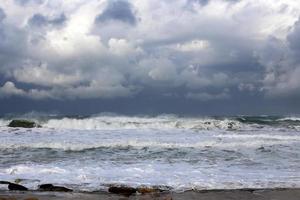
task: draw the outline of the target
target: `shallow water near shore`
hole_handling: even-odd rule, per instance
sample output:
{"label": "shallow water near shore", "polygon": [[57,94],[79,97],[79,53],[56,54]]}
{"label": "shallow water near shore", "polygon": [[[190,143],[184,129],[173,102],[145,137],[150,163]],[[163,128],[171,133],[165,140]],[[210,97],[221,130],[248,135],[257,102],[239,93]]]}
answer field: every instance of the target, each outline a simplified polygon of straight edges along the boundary
{"label": "shallow water near shore", "polygon": [[[124,185],[136,187],[140,186],[159,187],[178,192],[194,189],[200,190],[207,189],[271,188],[300,188],[300,119],[293,117],[270,117],[264,116],[254,117],[180,117],[172,115],[133,117],[114,115],[100,115],[85,117],[39,116],[24,116],[40,124],[43,128],[26,129],[20,128],[8,128],[7,125],[12,118],[5,117],[0,120],[0,180],[13,182],[17,179],[23,185],[31,189],[36,189],[40,184],[49,183],[63,185],[78,191],[106,191],[109,184]],[[5,189],[4,185],[0,189]]]}
{"label": "shallow water near shore", "polygon": [[244,200],[268,200],[272,199],[281,200],[298,200],[300,197],[300,189],[265,189],[263,190],[223,190],[215,191],[217,190],[207,191],[188,191],[180,193],[169,192],[152,194],[140,195],[125,196],[106,193],[64,193],[42,192],[0,192],[0,198],[4,200],[13,200],[17,199],[26,200],[32,199],[43,200],[59,200],[63,199],[68,200],[96,200],[100,199],[105,200],[123,200],[127,199],[132,200],[149,200],[153,199],[158,200],[187,200],[185,199],[194,200],[231,200],[235,199]]}

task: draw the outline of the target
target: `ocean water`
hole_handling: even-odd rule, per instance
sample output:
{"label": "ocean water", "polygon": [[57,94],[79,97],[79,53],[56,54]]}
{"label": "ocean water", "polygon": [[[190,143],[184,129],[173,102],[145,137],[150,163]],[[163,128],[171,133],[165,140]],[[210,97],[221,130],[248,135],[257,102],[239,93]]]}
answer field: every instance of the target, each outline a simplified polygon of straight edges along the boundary
{"label": "ocean water", "polygon": [[[178,192],[193,189],[227,189],[250,188],[291,188],[300,187],[300,118],[294,117],[270,117],[266,116],[254,117],[180,117],[175,115],[145,116],[137,116],[133,117],[107,114],[102,115],[69,117],[57,116],[36,116],[32,115],[4,117],[0,119],[0,180],[13,182],[17,180],[31,189],[36,189],[40,184],[49,183],[67,186],[78,191],[93,191],[106,190],[109,184],[113,184],[133,186],[153,186],[171,189]],[[6,127],[11,120],[16,118],[25,118],[36,121],[44,128],[23,129]],[[0,190],[5,188],[0,185]]]}

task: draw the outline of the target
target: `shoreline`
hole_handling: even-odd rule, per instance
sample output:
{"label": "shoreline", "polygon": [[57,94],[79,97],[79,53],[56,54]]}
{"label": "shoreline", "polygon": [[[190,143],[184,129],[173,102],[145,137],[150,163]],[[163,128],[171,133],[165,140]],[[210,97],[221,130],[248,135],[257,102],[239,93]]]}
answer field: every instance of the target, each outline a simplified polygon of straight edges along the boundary
{"label": "shoreline", "polygon": [[206,200],[230,200],[234,199],[245,200],[254,200],[252,199],[265,200],[273,199],[280,200],[300,200],[300,188],[275,188],[273,189],[245,189],[223,190],[216,190],[186,191],[181,193],[169,192],[153,193],[143,194],[135,194],[128,197],[123,195],[113,194],[106,192],[52,192],[30,191],[21,192],[19,191],[0,191],[0,200],[58,200],[62,199],[71,200],[96,200],[100,199],[107,200],[127,199],[144,200],[150,199],[165,200],[197,199]]}

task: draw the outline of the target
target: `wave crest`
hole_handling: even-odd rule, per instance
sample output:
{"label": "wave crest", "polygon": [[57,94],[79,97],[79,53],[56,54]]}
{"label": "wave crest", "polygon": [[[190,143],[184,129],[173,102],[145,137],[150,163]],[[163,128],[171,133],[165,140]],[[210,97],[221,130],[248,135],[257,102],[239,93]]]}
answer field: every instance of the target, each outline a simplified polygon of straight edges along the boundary
{"label": "wave crest", "polygon": [[152,129],[181,129],[204,130],[218,129],[229,130],[234,130],[238,129],[242,127],[241,123],[235,120],[226,119],[220,120],[214,119],[180,118],[165,118],[160,117],[156,118],[127,117],[126,117],[94,117],[90,118],[80,119],[71,118],[55,119],[51,119],[42,126],[49,128],[56,128],[79,129],[86,130],[109,129],[137,129],[141,128]]}

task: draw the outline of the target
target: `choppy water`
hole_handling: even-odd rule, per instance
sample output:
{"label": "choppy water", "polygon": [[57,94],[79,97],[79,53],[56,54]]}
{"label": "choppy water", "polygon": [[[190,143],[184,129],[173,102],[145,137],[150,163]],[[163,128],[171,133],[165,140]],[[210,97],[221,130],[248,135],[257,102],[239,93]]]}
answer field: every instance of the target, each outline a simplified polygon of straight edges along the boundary
{"label": "choppy water", "polygon": [[43,117],[25,116],[42,124],[43,128],[26,129],[18,128],[7,128],[10,118],[0,118],[0,180],[11,181],[22,179],[22,184],[33,189],[43,183],[50,183],[68,186],[76,190],[92,191],[105,189],[108,184],[124,184],[132,186],[167,186],[176,191],[182,191],[190,189],[224,189],[249,188],[300,187],[300,118],[292,117],[205,117],[179,117],[172,115],[168,115],[153,117],[134,117],[111,115],[100,115],[87,117],[65,117],[51,116]]}

